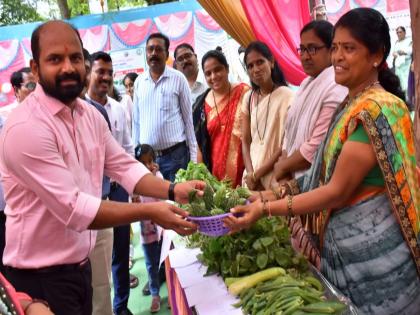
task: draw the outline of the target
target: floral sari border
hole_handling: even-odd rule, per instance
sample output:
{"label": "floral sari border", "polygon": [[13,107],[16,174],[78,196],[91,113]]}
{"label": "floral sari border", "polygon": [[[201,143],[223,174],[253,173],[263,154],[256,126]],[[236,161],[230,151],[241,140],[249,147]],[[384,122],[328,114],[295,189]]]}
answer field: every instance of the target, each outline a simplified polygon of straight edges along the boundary
{"label": "floral sari border", "polygon": [[404,185],[408,185],[407,182],[403,183],[402,187],[398,187],[398,184],[395,175],[392,171],[392,167],[389,161],[387,153],[374,119],[372,117],[367,111],[362,111],[359,116],[370,138],[372,144],[380,167],[383,173],[385,184],[387,188],[387,191],[391,201],[393,211],[396,218],[399,223],[404,238],[409,248],[417,269],[417,272],[420,278],[420,247],[413,228],[410,222],[408,212],[409,207],[412,206],[413,201],[411,197],[408,202],[404,202],[401,192]]}

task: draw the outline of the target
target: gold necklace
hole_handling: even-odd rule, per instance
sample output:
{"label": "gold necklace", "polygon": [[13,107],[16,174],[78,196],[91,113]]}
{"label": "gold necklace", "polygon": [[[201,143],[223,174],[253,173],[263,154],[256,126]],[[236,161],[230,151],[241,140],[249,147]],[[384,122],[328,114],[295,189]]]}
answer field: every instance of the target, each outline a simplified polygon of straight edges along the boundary
{"label": "gold necklace", "polygon": [[374,81],[374,82],[368,85],[361,91],[354,96],[350,98],[349,96],[347,103],[346,101],[346,103],[345,107],[346,107],[352,103],[352,102],[358,98],[368,90],[376,85],[380,85],[380,82],[378,81]]}
{"label": "gold necklace", "polygon": [[[214,95],[214,91],[212,88],[212,93],[214,104],[216,111],[219,123],[219,126],[222,132],[225,130],[225,127],[228,117],[225,119],[225,123],[222,123],[222,121],[218,110],[218,106],[216,102],[215,93]],[[228,115],[229,113],[230,102],[231,92],[231,85],[229,82],[229,93],[227,107],[228,105],[227,111],[228,109]],[[222,100],[224,98],[223,96]]]}
{"label": "gold necklace", "polygon": [[268,120],[268,116],[270,108],[271,95],[275,88],[275,85],[273,85],[273,87],[269,95],[265,120],[264,130],[262,136],[263,137],[261,137],[258,124],[258,114],[259,102],[259,98],[260,94],[262,97],[261,90],[258,91],[257,97],[256,112],[255,117],[256,121],[256,125],[258,137],[260,141],[260,145],[264,145],[264,139],[266,132],[267,124]]}

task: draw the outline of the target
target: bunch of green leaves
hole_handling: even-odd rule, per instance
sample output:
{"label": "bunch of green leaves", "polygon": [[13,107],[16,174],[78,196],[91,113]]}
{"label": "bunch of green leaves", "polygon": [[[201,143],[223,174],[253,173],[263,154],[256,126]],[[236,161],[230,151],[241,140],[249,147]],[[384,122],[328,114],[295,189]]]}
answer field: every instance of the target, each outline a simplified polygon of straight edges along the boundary
{"label": "bunch of green leaves", "polygon": [[307,260],[301,255],[295,253],[291,246],[289,232],[286,221],[282,218],[265,218],[260,220],[252,227],[248,230],[233,235],[214,238],[201,238],[199,244],[202,252],[199,257],[200,261],[204,264],[208,266],[207,274],[219,273],[222,277],[237,277],[251,274],[269,267],[280,266],[284,268],[291,268],[303,271],[307,269]]}
{"label": "bunch of green leaves", "polygon": [[202,217],[219,215],[229,212],[230,209],[238,205],[242,205],[246,203],[246,199],[251,195],[247,188],[240,187],[233,189],[229,181],[218,181],[208,170],[205,165],[201,163],[197,164],[190,162],[186,170],[182,169],[177,172],[175,182],[182,182],[190,180],[201,180],[206,182],[206,186],[202,197],[198,196],[195,190],[191,191],[189,195],[189,203],[181,207],[190,212],[190,216]]}
{"label": "bunch of green leaves", "polygon": [[191,235],[190,235],[185,238],[186,240],[186,246],[189,248],[202,248],[200,247],[210,239],[210,237],[199,233],[195,233]]}
{"label": "bunch of green leaves", "polygon": [[178,183],[187,181],[192,180],[201,180],[210,182],[212,185],[214,182],[218,182],[216,177],[210,173],[210,172],[205,165],[206,164],[200,163],[195,163],[191,161],[190,161],[186,169],[180,169],[176,174],[175,178],[175,182]]}

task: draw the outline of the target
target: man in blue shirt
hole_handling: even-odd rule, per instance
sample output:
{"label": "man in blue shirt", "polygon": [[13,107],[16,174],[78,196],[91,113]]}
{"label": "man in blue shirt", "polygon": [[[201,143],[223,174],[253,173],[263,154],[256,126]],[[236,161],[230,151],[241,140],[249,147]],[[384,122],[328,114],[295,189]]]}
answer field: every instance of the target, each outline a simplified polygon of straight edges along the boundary
{"label": "man in blue shirt", "polygon": [[174,181],[177,170],[181,168],[185,168],[190,160],[195,162],[197,158],[197,145],[193,127],[191,97],[188,83],[183,74],[178,71],[166,66],[166,62],[169,56],[169,39],[161,33],[154,33],[149,36],[146,43],[146,53],[149,69],[137,78],[134,87],[132,135],[134,144],[150,144],[157,154],[157,162],[165,179]]}

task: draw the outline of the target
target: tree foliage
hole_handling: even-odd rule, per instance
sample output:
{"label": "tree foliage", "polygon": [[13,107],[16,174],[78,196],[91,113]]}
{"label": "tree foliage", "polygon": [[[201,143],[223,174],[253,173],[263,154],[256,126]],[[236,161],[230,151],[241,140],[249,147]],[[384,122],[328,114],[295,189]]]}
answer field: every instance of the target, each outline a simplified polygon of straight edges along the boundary
{"label": "tree foliage", "polygon": [[36,1],[28,1],[26,2],[14,0],[0,0],[0,26],[25,23],[31,22],[42,21],[43,19],[36,10]]}
{"label": "tree foliage", "polygon": [[[88,0],[55,0],[59,3],[63,4],[59,5],[62,18],[67,18],[76,16],[81,15],[86,15],[90,13]],[[120,10],[120,8],[135,7],[149,5],[174,1],[175,0],[107,0],[108,11]],[[60,9],[65,7],[64,3],[65,1],[68,7],[69,17],[67,17],[65,9],[64,10]]]}
{"label": "tree foliage", "polygon": [[[89,5],[89,0],[42,0],[44,6],[46,2],[51,9],[52,8],[44,19],[37,11],[37,7],[41,1],[41,0],[0,0],[0,26],[15,24],[19,24],[31,22],[42,21],[48,18],[58,18],[57,9],[58,8],[61,19],[68,19],[77,16],[90,14]],[[107,0],[108,8],[109,11],[115,11],[124,8],[143,6],[175,1],[176,0]]]}

